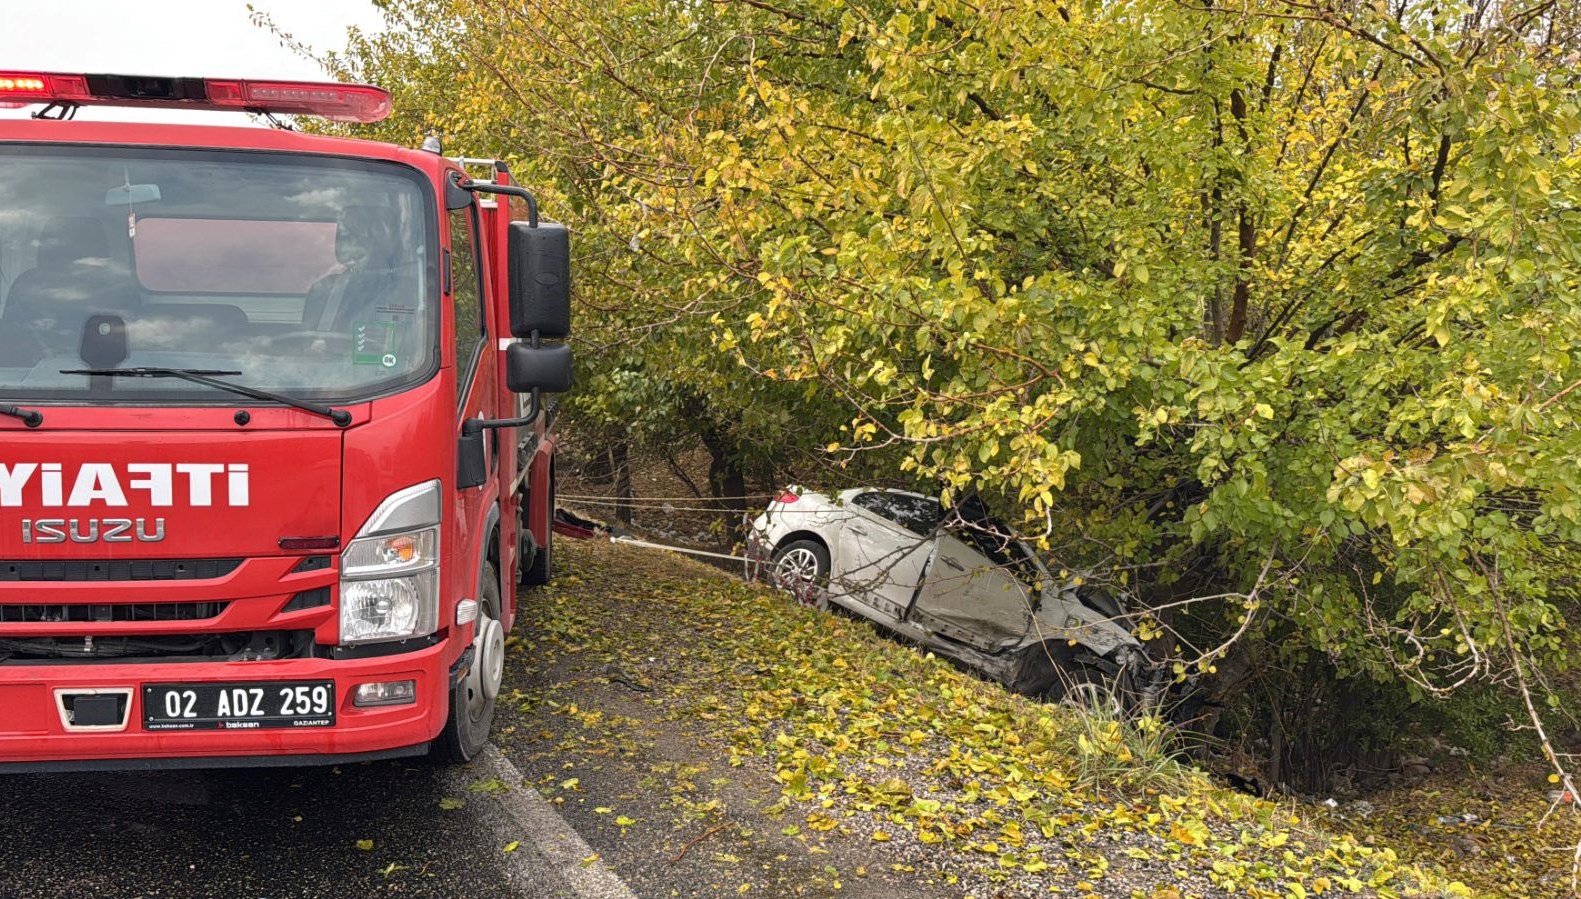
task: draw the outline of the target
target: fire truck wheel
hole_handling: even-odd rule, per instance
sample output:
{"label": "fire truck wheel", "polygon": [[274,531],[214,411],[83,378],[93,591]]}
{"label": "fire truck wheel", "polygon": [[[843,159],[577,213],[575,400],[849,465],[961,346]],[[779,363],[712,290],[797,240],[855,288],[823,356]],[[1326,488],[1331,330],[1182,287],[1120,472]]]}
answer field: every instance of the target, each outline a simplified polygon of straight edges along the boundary
{"label": "fire truck wheel", "polygon": [[452,694],[448,721],[433,747],[437,759],[445,763],[460,764],[468,762],[487,746],[498,695],[503,676],[505,634],[499,618],[500,600],[498,577],[493,566],[486,563],[480,575],[480,605],[473,645],[473,663],[468,674],[458,682]]}
{"label": "fire truck wheel", "polygon": [[549,584],[553,576],[553,547],[554,537],[553,526],[556,495],[555,474],[551,471],[549,486],[548,505],[549,523],[543,545],[536,548],[531,564],[523,570],[522,583],[529,586],[540,586]]}

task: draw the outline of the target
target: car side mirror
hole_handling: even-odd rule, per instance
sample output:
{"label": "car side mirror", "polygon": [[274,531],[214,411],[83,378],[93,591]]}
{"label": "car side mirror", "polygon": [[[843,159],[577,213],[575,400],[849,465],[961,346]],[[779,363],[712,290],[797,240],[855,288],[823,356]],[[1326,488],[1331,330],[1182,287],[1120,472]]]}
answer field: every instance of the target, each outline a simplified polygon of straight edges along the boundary
{"label": "car side mirror", "polygon": [[544,221],[534,226],[527,222],[512,222],[508,234],[508,274],[511,333],[518,338],[538,337],[550,340],[563,339],[570,333],[570,309],[571,285],[569,232],[565,225]]}
{"label": "car side mirror", "polygon": [[568,345],[560,344],[535,346],[529,343],[513,343],[507,348],[506,369],[507,389],[517,393],[528,393],[534,391],[557,393],[568,390],[572,382],[572,350]]}

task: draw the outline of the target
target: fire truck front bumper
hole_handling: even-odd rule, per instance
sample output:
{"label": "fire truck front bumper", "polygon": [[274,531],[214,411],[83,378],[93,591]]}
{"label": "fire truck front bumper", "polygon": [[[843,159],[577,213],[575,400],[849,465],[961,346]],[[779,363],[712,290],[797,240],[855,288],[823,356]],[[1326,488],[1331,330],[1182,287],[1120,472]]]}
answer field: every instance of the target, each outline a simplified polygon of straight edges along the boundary
{"label": "fire truck front bumper", "polygon": [[59,771],[317,765],[424,754],[445,723],[456,670],[470,662],[470,653],[454,666],[444,663],[444,642],[417,651],[355,659],[301,659],[228,663],[160,663],[0,666],[0,773]]}

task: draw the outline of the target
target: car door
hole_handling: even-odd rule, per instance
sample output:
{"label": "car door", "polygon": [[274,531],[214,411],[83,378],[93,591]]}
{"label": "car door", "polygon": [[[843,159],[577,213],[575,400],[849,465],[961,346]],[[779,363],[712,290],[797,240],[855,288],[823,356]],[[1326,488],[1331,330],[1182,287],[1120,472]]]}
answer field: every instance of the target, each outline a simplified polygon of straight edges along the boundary
{"label": "car door", "polygon": [[851,598],[897,620],[903,617],[916,591],[933,545],[932,535],[939,519],[938,502],[930,498],[890,491],[869,491],[852,496],[847,504],[851,516],[841,524],[839,554],[846,564],[839,574],[844,589]]}
{"label": "car door", "polygon": [[1019,644],[1031,627],[1033,604],[1027,588],[1011,571],[999,566],[954,535],[942,532],[935,540],[936,548],[928,565],[910,612],[912,622],[944,639],[986,652],[993,652]]}

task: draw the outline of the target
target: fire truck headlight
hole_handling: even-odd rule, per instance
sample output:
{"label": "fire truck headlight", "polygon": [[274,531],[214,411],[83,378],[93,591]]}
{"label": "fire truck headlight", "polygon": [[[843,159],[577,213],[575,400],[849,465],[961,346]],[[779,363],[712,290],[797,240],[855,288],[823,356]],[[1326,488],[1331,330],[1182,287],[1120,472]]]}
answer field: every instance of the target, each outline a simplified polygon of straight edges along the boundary
{"label": "fire truck headlight", "polygon": [[398,491],[383,502],[342,554],[339,597],[341,645],[348,645],[424,637],[436,631],[439,624],[439,481],[431,481]]}
{"label": "fire truck headlight", "polygon": [[343,580],[341,587],[340,643],[346,645],[426,636],[437,629],[437,569],[429,570],[402,577]]}

